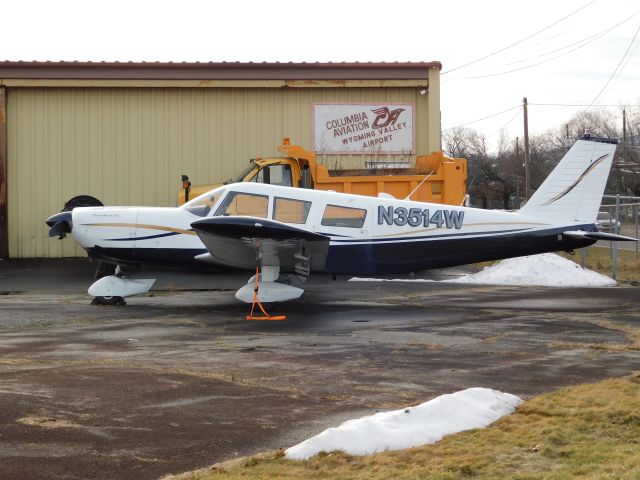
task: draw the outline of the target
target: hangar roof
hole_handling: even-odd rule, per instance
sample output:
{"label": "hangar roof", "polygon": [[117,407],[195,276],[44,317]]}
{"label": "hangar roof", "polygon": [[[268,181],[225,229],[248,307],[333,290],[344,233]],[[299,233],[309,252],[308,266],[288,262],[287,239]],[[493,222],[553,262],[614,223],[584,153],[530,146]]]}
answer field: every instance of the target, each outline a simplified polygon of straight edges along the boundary
{"label": "hangar roof", "polygon": [[74,62],[62,61],[58,62],[18,61],[0,61],[0,79],[79,79],[160,80],[197,80],[201,79],[216,80],[400,80],[427,79],[429,69],[436,68],[440,70],[442,66],[441,62],[388,62],[376,63],[366,62],[344,63],[322,63],[264,62],[260,63],[224,62],[176,62]]}

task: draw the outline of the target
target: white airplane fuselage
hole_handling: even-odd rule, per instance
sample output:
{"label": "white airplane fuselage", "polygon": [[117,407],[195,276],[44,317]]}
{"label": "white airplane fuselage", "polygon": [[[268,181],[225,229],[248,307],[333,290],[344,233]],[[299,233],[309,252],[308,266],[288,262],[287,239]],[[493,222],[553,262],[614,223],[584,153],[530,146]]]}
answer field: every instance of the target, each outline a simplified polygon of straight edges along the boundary
{"label": "white airplane fuselage", "polygon": [[[177,208],[121,207],[80,207],[49,217],[50,235],[63,237],[68,231],[91,256],[123,266],[135,264],[187,264],[199,262],[254,271],[261,266],[261,295],[273,302],[297,298],[303,290],[278,282],[280,272],[293,272],[304,277],[312,272],[357,275],[389,274],[423,270],[556,251],[570,251],[593,244],[598,240],[635,240],[628,237],[598,231],[595,221],[615,151],[615,141],[585,137],[574,145],[523,208],[516,212],[494,211],[381,197],[374,197],[247,182],[221,186]],[[136,294],[152,284],[137,284],[117,273],[109,279],[102,279],[92,286],[95,296]],[[250,302],[255,288],[244,286],[236,297]]]}
{"label": "white airplane fuselage", "polygon": [[[311,191],[266,185],[237,184],[226,187],[235,192],[269,196],[267,220],[274,220],[274,203],[276,199],[297,200],[311,204],[305,224],[278,222],[296,229],[328,237],[329,243],[325,261],[318,260],[311,262],[311,270],[339,274],[358,274],[367,275],[408,272],[553,251],[570,250],[592,244],[596,240],[575,238],[562,235],[563,231],[574,230],[596,231],[596,223],[576,222],[556,222],[509,212],[501,212],[478,209],[322,191]],[[219,221],[214,216],[196,221],[192,226],[204,241],[215,263],[238,268],[255,269],[256,263],[255,256],[219,253],[207,242],[207,234],[233,236],[235,233],[224,233],[224,226],[216,225],[208,229],[208,223],[215,224]],[[337,205],[364,212],[362,222],[349,218],[328,225],[323,216],[327,209]],[[244,223],[249,230],[259,219],[237,216],[232,228],[238,228]],[[285,272],[290,266],[280,258],[281,264]],[[226,222],[230,227],[233,219],[226,217]],[[261,226],[269,228],[273,226],[264,222]],[[241,240],[244,234],[240,232],[236,237]]]}
{"label": "white airplane fuselage", "polygon": [[[274,219],[274,198],[311,202],[306,223],[287,223],[293,227],[329,237],[330,241],[325,262],[314,263],[312,271],[351,274],[377,274],[414,271],[559,250],[570,250],[588,245],[595,241],[562,236],[562,232],[568,230],[596,230],[596,223],[572,222],[555,222],[514,213],[337,193],[249,183],[220,186],[218,204],[223,202],[226,191],[267,194],[269,198],[265,219]],[[72,211],[72,235],[76,242],[92,256],[121,264],[182,264],[196,262],[195,257],[208,252],[206,247],[191,226],[194,221],[215,217],[217,203],[206,217],[197,216],[182,208],[127,207],[78,207]],[[340,205],[365,212],[361,226],[360,219],[345,219],[342,225],[323,225],[323,213],[328,205]],[[210,252],[217,258],[215,263],[238,268],[255,269],[255,255],[230,259],[225,259],[225,252]]]}
{"label": "white airplane fuselage", "polygon": [[93,257],[110,261],[117,264],[183,264],[196,263],[195,256],[206,252],[205,247],[190,226],[191,222],[199,218],[180,208],[142,207],[77,207],[72,212],[72,228],[71,233],[75,241]]}

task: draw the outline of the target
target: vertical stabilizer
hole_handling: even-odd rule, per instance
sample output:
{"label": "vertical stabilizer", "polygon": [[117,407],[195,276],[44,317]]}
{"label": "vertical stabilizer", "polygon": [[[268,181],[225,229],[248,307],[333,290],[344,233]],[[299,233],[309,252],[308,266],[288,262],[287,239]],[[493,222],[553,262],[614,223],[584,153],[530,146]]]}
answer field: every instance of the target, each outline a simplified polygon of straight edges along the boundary
{"label": "vertical stabilizer", "polygon": [[602,198],[615,152],[617,141],[586,136],[576,142],[526,204],[520,209],[519,213],[532,216],[543,217],[549,220],[586,222],[591,223],[595,222]]}

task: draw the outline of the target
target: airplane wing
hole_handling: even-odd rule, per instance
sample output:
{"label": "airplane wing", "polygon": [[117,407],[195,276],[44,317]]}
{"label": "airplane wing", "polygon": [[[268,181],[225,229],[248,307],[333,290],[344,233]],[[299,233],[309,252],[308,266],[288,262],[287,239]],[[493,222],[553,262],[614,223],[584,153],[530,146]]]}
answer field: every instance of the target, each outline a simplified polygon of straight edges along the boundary
{"label": "airplane wing", "polygon": [[585,238],[595,240],[620,241],[638,241],[638,239],[631,237],[615,234],[603,232],[577,231],[564,231],[563,235],[576,238]]}
{"label": "airplane wing", "polygon": [[[261,301],[280,301],[299,297],[302,293],[302,289],[277,283],[280,272],[292,272],[306,277],[313,270],[322,270],[325,266],[330,237],[298,228],[276,221],[261,218],[240,216],[217,216],[194,221],[191,225],[209,252],[195,258],[202,261],[235,268],[255,270],[257,266],[261,268],[260,281]],[[251,304],[249,290],[245,286],[237,292],[236,297]]]}

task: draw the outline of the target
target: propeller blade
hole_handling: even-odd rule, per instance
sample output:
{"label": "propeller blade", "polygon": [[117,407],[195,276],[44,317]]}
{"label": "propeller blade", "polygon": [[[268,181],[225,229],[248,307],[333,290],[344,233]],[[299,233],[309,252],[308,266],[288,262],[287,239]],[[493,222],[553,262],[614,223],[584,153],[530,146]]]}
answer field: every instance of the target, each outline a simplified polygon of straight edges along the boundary
{"label": "propeller blade", "polygon": [[61,239],[65,237],[68,232],[69,234],[72,230],[72,214],[70,210],[65,212],[61,212],[50,217],[46,220],[46,224],[50,227],[49,233],[49,237],[53,237],[57,236]]}

